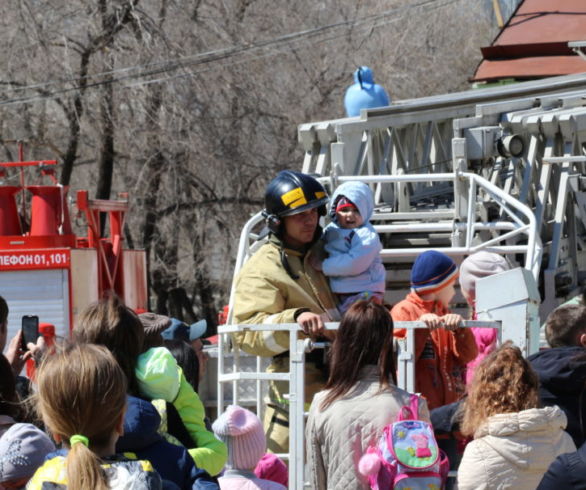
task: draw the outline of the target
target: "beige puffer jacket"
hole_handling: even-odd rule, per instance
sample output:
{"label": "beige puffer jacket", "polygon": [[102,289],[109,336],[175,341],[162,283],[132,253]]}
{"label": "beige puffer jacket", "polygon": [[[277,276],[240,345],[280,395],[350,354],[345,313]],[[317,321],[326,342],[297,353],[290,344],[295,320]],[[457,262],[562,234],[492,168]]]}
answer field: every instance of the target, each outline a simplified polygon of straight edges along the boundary
{"label": "beige puffer jacket", "polygon": [[558,406],[530,409],[515,413],[493,415],[476,431],[474,440],[467,445],[458,472],[458,490],[480,489],[484,490],[513,488],[517,490],[534,490],[549,466],[558,455],[575,451],[575,446],[571,438],[564,430],[567,424],[567,417]]}
{"label": "beige puffer jacket", "polygon": [[[381,392],[376,366],[365,366],[360,374],[360,380],[352,391],[342,399],[337,400],[321,412],[320,405],[328,391],[322,391],[316,394],[311,407],[306,429],[306,441],[308,465],[310,473],[311,488],[317,490],[332,489],[355,490],[370,489],[367,479],[358,473],[358,462],[370,445],[376,445],[386,425],[396,420],[401,408],[410,404],[410,393],[394,386]],[[420,398],[419,415],[422,420],[429,421],[429,412],[425,401]]]}

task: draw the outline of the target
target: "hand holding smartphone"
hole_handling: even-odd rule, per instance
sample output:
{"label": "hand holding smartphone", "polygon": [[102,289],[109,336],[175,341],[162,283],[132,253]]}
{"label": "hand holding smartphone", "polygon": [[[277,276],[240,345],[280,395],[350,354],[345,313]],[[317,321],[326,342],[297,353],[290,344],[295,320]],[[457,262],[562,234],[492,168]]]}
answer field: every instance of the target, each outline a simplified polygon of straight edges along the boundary
{"label": "hand holding smartphone", "polygon": [[39,320],[38,316],[30,315],[26,315],[22,317],[22,324],[21,347],[24,352],[28,350],[27,344],[31,343],[35,344],[39,336]]}

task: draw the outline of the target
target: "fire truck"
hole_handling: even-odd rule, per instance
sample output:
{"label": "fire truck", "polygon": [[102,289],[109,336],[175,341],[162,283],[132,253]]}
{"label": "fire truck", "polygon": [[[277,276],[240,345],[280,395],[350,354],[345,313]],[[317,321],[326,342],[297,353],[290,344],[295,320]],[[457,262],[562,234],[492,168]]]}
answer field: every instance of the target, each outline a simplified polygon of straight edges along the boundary
{"label": "fire truck", "polygon": [[[386,301],[392,304],[405,297],[409,287],[409,272],[415,257],[427,249],[441,250],[458,262],[470,254],[483,249],[504,255],[518,268],[477,281],[477,313],[482,326],[499,328],[501,339],[513,339],[528,355],[539,348],[540,323],[553,308],[580,292],[586,281],[586,73],[397,102],[387,107],[361,110],[361,116],[301,124],[297,132],[304,156],[301,171],[317,176],[331,193],[341,183],[355,179],[370,184],[376,200],[372,222],[384,245],[380,255],[387,270]],[[230,341],[230,333],[250,329],[285,329],[290,331],[290,452],[282,456],[289,458],[290,488],[304,487],[303,448],[303,360],[305,352],[318,346],[297,338],[298,325],[232,325],[229,311],[227,324],[219,328],[217,404],[220,412],[227,402],[237,403],[252,390],[257,411],[263,412],[263,391],[276,374],[262,372],[262,358],[250,362]],[[260,212],[247,222],[241,235],[234,275],[261,245],[263,218]],[[413,343],[405,345],[399,347],[399,386],[413,390]]]}
{"label": "fire truck", "polygon": [[[148,301],[146,256],[144,250],[131,250],[124,247],[123,233],[125,216],[129,208],[127,195],[117,200],[91,200],[87,190],[76,191],[74,208],[70,209],[69,188],[57,183],[55,160],[24,160],[24,144],[19,143],[19,161],[0,163],[0,293],[9,304],[8,339],[20,328],[22,315],[37,315],[40,323],[54,324],[56,336],[67,337],[74,326],[77,315],[89,304],[97,300],[108,290],[115,291],[130,308],[146,310]],[[86,233],[76,234],[72,226],[72,217],[81,223],[80,228]]]}

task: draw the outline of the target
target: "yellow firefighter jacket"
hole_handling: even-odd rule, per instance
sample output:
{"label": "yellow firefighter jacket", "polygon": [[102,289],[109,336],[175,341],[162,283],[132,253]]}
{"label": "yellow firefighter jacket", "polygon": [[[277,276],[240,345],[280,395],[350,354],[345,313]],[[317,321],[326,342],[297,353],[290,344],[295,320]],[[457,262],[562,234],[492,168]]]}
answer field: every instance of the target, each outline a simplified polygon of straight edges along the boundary
{"label": "yellow firefighter jacket", "polygon": [[[295,280],[287,272],[281,262],[280,252],[281,246],[278,239],[272,236],[268,243],[262,246],[245,264],[235,280],[236,289],[233,310],[233,324],[261,324],[294,323],[296,314],[305,310],[318,314],[327,313],[331,321],[339,321],[339,314],[336,308],[336,302],[330,290],[328,282],[323,273],[315,270],[308,262],[310,256],[320,244],[316,244],[305,255],[292,249],[285,249],[290,268],[300,278]],[[289,333],[284,331],[239,332],[234,335],[235,341],[241,349],[248,353],[268,357],[280,354],[289,350]],[[321,389],[325,380],[323,374],[310,363],[306,363],[306,402],[310,402],[314,392]],[[288,391],[286,382],[271,383],[270,397],[272,402],[285,407],[287,403],[282,395]],[[289,369],[288,358],[279,357],[269,367],[268,372],[283,372]]]}

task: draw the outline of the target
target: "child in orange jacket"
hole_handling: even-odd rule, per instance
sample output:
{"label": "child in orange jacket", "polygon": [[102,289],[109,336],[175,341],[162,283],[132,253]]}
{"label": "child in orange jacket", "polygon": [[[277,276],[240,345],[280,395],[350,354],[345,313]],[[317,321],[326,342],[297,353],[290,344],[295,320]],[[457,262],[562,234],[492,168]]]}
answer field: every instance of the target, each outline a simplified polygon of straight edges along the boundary
{"label": "child in orange jacket", "polygon": [[[465,376],[466,364],[476,357],[477,350],[473,334],[469,329],[459,327],[463,317],[449,312],[448,306],[455,293],[454,283],[458,275],[457,266],[451,258],[440,252],[431,249],[418,256],[413,265],[411,273],[411,291],[404,300],[395,305],[390,312],[394,321],[414,321],[421,320],[427,324],[428,329],[417,329],[415,333],[415,390],[425,396],[430,409],[457,401],[465,393]],[[404,329],[395,330],[395,336],[404,337],[406,333]]]}

